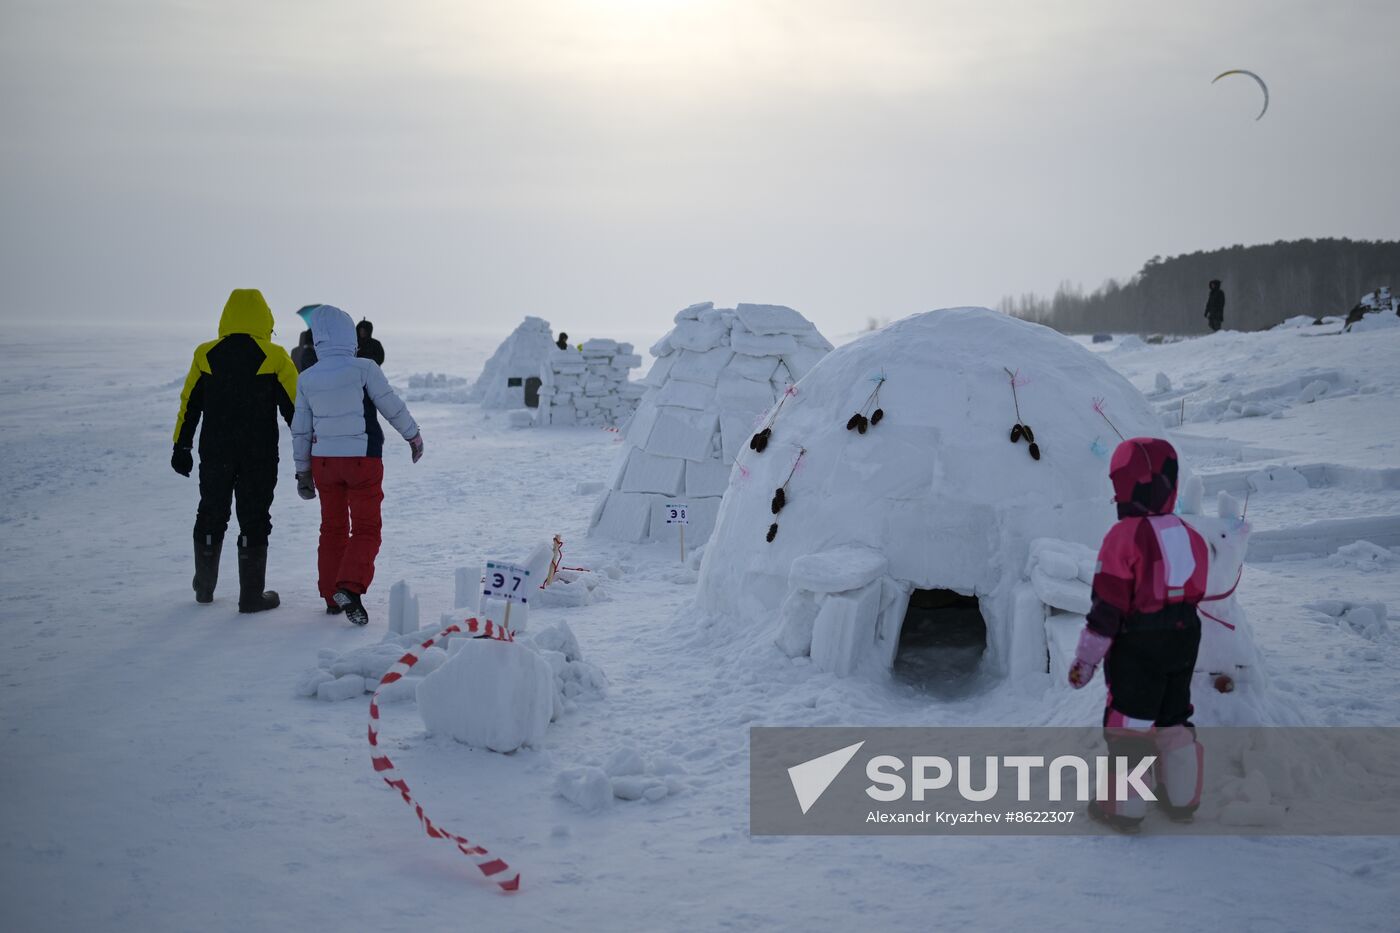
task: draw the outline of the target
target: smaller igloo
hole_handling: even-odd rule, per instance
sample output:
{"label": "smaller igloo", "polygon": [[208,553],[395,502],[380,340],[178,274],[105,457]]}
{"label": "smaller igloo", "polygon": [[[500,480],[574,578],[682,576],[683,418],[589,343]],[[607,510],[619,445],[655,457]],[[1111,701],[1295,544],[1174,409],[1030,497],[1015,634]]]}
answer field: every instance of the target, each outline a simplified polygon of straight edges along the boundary
{"label": "smaller igloo", "polygon": [[539,391],[542,385],[541,367],[556,348],[549,321],[528,315],[497,349],[488,361],[468,396],[468,401],[479,402],[483,408],[496,409],[537,408],[539,404]]}
{"label": "smaller igloo", "polygon": [[[1116,516],[1107,466],[1118,437],[1100,408],[1124,436],[1163,435],[1163,425],[1143,395],[1098,355],[1050,329],[978,307],[915,314],[836,349],[817,362],[774,418],[763,451],[744,443],[701,565],[696,609],[712,618],[717,635],[740,645],[751,639],[774,642],[791,657],[810,655],[814,668],[844,674],[917,668],[960,675],[968,684],[992,677],[1046,673],[1049,647],[1042,605],[1024,582],[1034,540],[1047,537],[1096,549]],[[1032,427],[1038,460],[1025,439],[1010,440],[1016,424]]]}
{"label": "smaller igloo", "polygon": [[738,453],[753,434],[756,424],[833,346],[798,312],[785,306],[741,303],[735,309],[718,309],[708,302],[689,306],[675,315],[675,327],[650,350],[656,360],[643,383],[647,388],[627,433],[612,481],[594,511],[589,533],[629,542],[676,541],[680,526],[666,523],[663,514],[668,503],[684,500],[690,508],[685,540],[692,546],[702,545],[710,535]]}

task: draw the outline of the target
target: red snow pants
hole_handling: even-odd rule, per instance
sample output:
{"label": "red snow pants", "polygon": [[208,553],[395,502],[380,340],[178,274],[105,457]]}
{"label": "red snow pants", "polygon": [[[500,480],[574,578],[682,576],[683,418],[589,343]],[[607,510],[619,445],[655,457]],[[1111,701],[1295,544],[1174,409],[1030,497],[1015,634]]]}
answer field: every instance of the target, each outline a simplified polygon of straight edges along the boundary
{"label": "red snow pants", "polygon": [[374,562],[381,544],[381,516],[383,465],[382,459],[367,457],[312,457],[312,474],[321,505],[321,520],[318,558],[319,592],[328,602],[337,589],[342,588],[357,594],[366,593],[374,576]]}

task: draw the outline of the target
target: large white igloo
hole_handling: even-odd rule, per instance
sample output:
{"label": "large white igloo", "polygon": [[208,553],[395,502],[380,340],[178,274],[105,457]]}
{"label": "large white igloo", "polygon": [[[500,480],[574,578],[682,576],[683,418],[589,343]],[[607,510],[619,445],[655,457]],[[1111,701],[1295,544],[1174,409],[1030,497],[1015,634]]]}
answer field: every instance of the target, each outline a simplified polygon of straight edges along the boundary
{"label": "large white igloo", "polygon": [[[1142,394],[1094,353],[1050,329],[982,308],[958,308],[916,314],[840,347],[818,362],[777,412],[764,450],[743,445],[701,565],[696,607],[723,630],[772,638],[791,656],[810,653],[815,667],[840,673],[888,670],[895,664],[906,619],[949,611],[979,618],[986,631],[977,666],[999,675],[1047,670],[1047,645],[1043,614],[1017,606],[1033,539],[1055,538],[1097,548],[1116,516],[1107,466],[1119,436],[1162,436],[1164,426]],[[1019,400],[1020,422],[1032,427],[1041,457],[1033,460],[1026,441],[1009,441]],[[861,433],[847,427],[855,413],[871,416],[877,406],[884,416]],[[775,515],[775,492],[781,487],[786,501]]]}

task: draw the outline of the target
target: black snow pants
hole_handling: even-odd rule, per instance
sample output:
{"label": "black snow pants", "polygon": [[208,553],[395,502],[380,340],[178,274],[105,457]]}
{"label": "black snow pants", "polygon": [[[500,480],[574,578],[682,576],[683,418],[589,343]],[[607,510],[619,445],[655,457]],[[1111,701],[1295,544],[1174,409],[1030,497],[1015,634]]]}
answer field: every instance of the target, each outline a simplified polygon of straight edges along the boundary
{"label": "black snow pants", "polygon": [[1150,722],[1158,728],[1188,725],[1193,712],[1191,700],[1191,680],[1197,657],[1201,635],[1200,621],[1193,608],[1178,614],[1178,619],[1168,626],[1133,629],[1130,622],[1115,638],[1105,661],[1104,671],[1109,690],[1109,699],[1105,714],[1105,726],[1114,711],[1130,719]]}
{"label": "black snow pants", "polygon": [[195,541],[213,543],[222,541],[236,500],[236,511],[240,533],[249,547],[267,546],[272,527],[270,511],[277,479],[278,459],[250,458],[244,461],[208,460],[201,458],[199,469],[200,500],[194,528]]}

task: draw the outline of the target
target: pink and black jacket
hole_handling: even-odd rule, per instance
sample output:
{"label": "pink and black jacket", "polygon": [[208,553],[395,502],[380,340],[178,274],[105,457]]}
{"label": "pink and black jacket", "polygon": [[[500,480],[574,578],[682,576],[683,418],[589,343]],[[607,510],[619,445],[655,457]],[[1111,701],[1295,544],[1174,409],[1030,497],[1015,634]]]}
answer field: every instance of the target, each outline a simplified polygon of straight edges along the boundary
{"label": "pink and black jacket", "polygon": [[1119,444],[1109,467],[1120,519],[1109,531],[1102,544],[1092,588],[1092,605],[1085,621],[1088,630],[1111,640],[1126,632],[1199,626],[1196,607],[1206,595],[1209,548],[1201,535],[1172,513],[1176,500],[1178,465],[1175,451],[1167,441],[1154,438],[1133,438]]}

